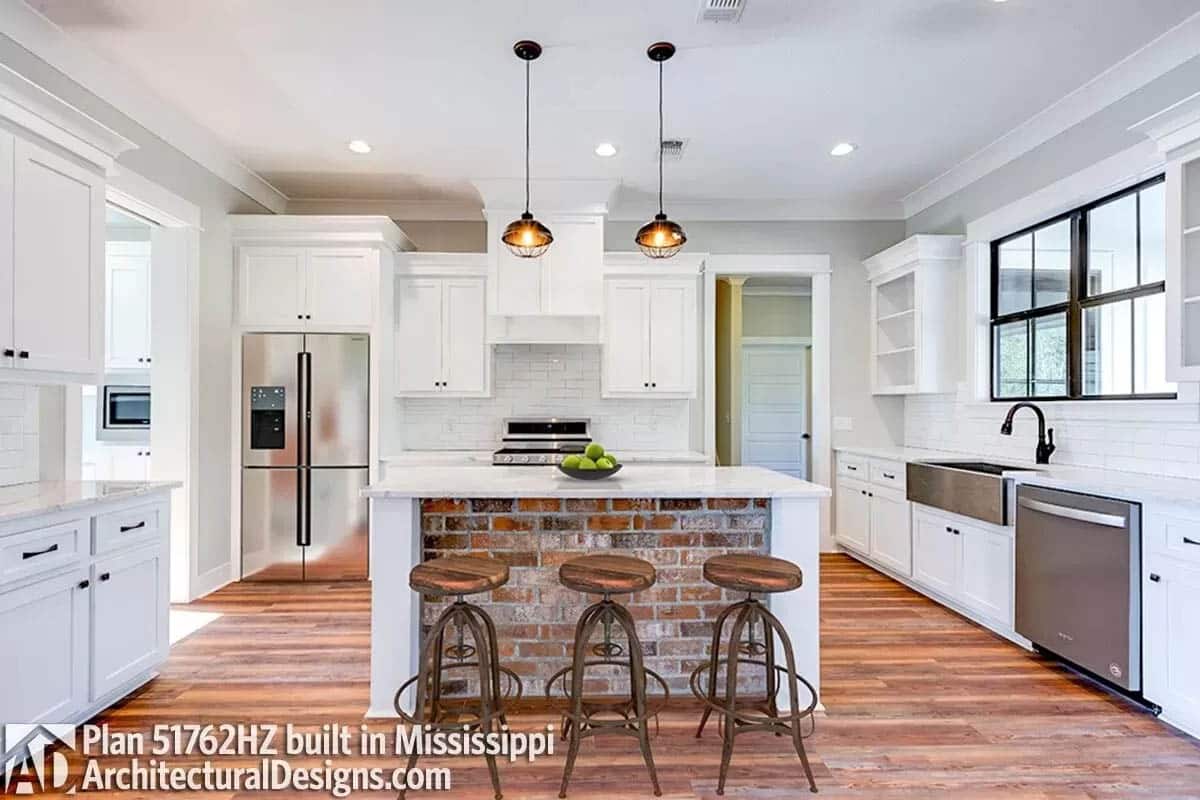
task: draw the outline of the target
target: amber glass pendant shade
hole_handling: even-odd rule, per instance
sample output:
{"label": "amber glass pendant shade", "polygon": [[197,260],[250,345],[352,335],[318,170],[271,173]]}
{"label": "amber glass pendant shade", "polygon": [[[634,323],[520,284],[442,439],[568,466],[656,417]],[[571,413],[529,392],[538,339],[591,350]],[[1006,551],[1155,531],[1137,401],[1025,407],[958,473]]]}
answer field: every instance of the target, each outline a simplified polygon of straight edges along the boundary
{"label": "amber glass pendant shade", "polygon": [[667,258],[676,255],[687,240],[685,233],[679,224],[668,219],[663,212],[655,215],[654,220],[641,227],[636,234],[635,241],[640,250],[647,256],[651,258]]}
{"label": "amber glass pendant shade", "polygon": [[512,222],[507,226],[501,238],[506,247],[516,256],[524,258],[538,258],[547,251],[553,241],[552,233],[545,225],[533,218],[532,213],[524,212],[519,219]]}

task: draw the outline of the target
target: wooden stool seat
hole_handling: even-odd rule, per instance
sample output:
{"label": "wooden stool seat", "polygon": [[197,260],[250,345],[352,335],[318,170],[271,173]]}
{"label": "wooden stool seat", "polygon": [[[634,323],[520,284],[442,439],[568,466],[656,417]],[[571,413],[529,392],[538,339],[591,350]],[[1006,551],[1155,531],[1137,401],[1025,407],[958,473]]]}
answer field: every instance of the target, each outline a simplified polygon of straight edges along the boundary
{"label": "wooden stool seat", "polygon": [[572,559],[560,565],[559,574],[560,583],[567,588],[586,593],[599,594],[626,594],[642,591],[651,587],[656,581],[656,571],[651,562],[628,556],[601,554],[593,554]]}
{"label": "wooden stool seat", "polygon": [[703,566],[703,577],[712,584],[729,590],[754,593],[776,593],[794,590],[802,585],[802,573],[799,567],[788,561],[770,556],[751,554],[728,554],[708,559]]}
{"label": "wooden stool seat", "polygon": [[410,571],[409,582],[412,589],[423,594],[436,596],[473,594],[491,591],[506,584],[509,579],[509,567],[504,561],[488,557],[447,556],[418,564]]}

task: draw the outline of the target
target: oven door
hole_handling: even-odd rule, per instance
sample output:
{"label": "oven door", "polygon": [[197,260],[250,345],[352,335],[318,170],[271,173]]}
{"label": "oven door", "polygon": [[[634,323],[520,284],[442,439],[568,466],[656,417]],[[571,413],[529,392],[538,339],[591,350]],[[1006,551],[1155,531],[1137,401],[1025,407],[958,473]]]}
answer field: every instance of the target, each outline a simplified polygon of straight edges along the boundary
{"label": "oven door", "polygon": [[150,406],[151,398],[149,386],[136,385],[110,385],[104,385],[97,395],[98,402],[97,417],[97,439],[103,441],[148,441],[150,424]]}

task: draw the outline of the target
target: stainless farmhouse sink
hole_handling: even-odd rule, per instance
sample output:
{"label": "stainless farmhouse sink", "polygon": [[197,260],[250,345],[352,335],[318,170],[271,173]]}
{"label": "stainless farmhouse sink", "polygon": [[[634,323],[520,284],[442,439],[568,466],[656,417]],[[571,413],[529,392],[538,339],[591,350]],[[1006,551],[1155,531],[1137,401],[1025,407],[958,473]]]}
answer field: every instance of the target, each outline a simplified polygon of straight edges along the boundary
{"label": "stainless farmhouse sink", "polygon": [[1014,471],[1027,471],[1019,467],[980,461],[920,461],[907,464],[906,483],[908,500],[999,525],[1009,525],[1013,479],[1004,477],[1004,473]]}

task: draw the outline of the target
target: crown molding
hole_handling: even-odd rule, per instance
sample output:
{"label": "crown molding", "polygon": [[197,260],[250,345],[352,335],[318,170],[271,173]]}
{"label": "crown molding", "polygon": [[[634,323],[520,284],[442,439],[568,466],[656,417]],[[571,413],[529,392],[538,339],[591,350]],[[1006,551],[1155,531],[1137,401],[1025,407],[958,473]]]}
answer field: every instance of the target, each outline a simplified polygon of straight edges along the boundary
{"label": "crown molding", "polygon": [[365,215],[352,216],[245,214],[230,214],[228,218],[235,240],[240,243],[291,243],[309,241],[347,245],[355,244],[385,246],[395,251],[409,251],[415,249],[415,245],[390,217]]}
{"label": "crown molding", "polygon": [[288,197],[270,183],[241,163],[211,131],[193,120],[144,84],[137,76],[100,56],[23,2],[4,3],[0,16],[3,26],[3,34],[110,106],[119,114],[125,116],[272,212],[284,213]]}
{"label": "crown molding", "polygon": [[[682,222],[843,221],[903,221],[905,217],[900,203],[880,202],[862,202],[832,203],[828,201],[785,199],[731,199],[675,200],[667,198],[663,206],[671,218]],[[617,200],[608,216],[609,221],[644,222],[652,218],[658,209],[655,200]]]}
{"label": "crown molding", "polygon": [[[568,179],[558,180],[536,179],[530,181],[530,210],[535,212],[535,216],[546,217],[567,214],[608,214],[611,199],[619,185],[617,180]],[[471,182],[479,192],[483,201],[484,216],[489,211],[503,211],[520,210],[525,207],[525,179],[500,178],[496,179],[472,179]]]}
{"label": "crown molding", "polygon": [[1193,58],[1200,52],[1200,12],[1166,32],[958,164],[902,198],[904,217],[910,218],[961,190],[1078,124]]}
{"label": "crown molding", "polygon": [[483,222],[485,218],[479,202],[474,200],[439,199],[435,200],[403,199],[303,198],[290,198],[287,203],[287,214],[308,214],[331,215],[342,214],[386,216],[396,220],[429,221],[454,221]]}

